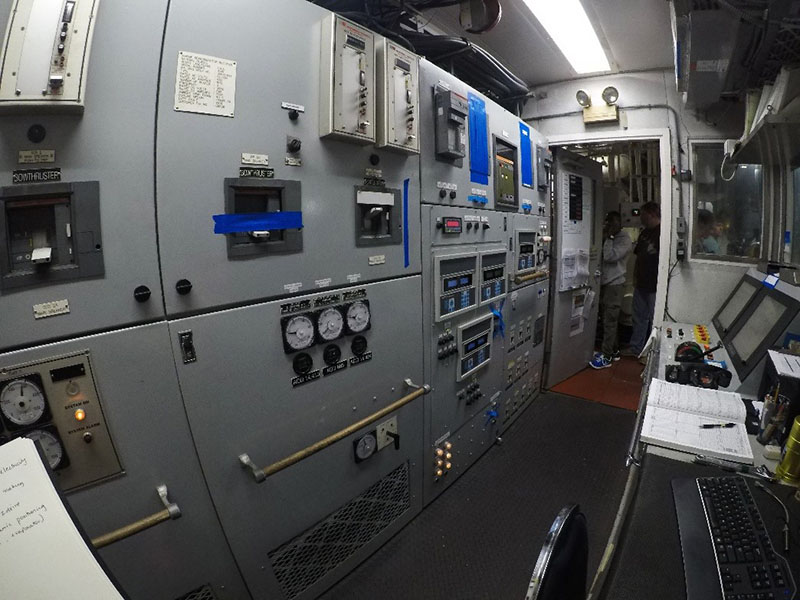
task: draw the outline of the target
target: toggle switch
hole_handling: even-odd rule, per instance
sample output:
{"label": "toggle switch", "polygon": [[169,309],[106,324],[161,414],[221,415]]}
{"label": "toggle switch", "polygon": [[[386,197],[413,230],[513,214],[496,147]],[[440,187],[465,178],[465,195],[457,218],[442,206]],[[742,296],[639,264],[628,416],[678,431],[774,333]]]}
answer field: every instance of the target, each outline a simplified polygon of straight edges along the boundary
{"label": "toggle switch", "polygon": [[38,248],[34,248],[31,255],[31,261],[36,264],[46,264],[51,262],[52,254],[52,247],[40,247]]}

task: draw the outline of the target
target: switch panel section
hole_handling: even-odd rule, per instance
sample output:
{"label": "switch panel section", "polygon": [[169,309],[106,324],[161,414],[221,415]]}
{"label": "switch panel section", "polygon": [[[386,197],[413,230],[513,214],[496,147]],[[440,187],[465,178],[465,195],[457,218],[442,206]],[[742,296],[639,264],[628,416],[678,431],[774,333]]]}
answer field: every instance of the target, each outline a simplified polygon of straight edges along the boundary
{"label": "switch panel section", "polygon": [[402,243],[401,205],[402,199],[401,190],[388,188],[378,185],[355,186],[356,204],[356,223],[355,227],[357,247],[390,245]]}
{"label": "switch panel section", "polygon": [[[531,215],[518,214],[511,217],[513,228],[513,242],[514,248],[512,282],[517,285],[524,285],[549,277],[551,239],[548,218]],[[535,277],[528,277],[522,282],[520,278],[531,275]]]}
{"label": "switch panel section", "polygon": [[331,14],[323,20],[321,28],[320,89],[320,137],[330,137],[367,145],[376,141],[375,114],[375,36],[368,30],[339,16]]}
{"label": "switch panel section", "polygon": [[495,136],[494,143],[494,171],[495,205],[496,209],[503,210],[516,211],[519,206],[519,190],[518,186],[519,168],[517,154],[517,148]]}
{"label": "switch panel section", "polygon": [[295,226],[287,227],[283,222],[288,213],[301,213],[301,185],[299,181],[271,179],[226,178],[224,183],[225,189],[225,207],[227,215],[237,215],[251,218],[253,222],[253,229],[248,231],[237,231],[226,234],[229,259],[243,258],[275,254],[301,252],[303,248],[303,229]]}
{"label": "switch panel section", "polygon": [[106,423],[92,371],[88,351],[45,361],[14,366],[3,370],[0,376],[0,423],[3,438],[27,437],[39,442],[50,465],[59,480],[60,487],[66,491],[90,484],[121,473],[122,469]]}
{"label": "switch panel section", "polygon": [[459,326],[457,336],[459,365],[456,380],[460,382],[478,370],[488,365],[491,358],[491,351],[493,331],[493,314],[489,313],[474,320]]}
{"label": "switch panel section", "polygon": [[489,304],[505,297],[507,289],[507,260],[508,254],[505,248],[489,250],[480,252],[480,273],[481,277],[480,284],[480,305]]}
{"label": "switch panel section", "polygon": [[468,311],[477,305],[477,281],[478,257],[476,252],[469,252],[434,257],[434,263],[435,281],[437,285],[436,296],[435,318],[437,322]]}
{"label": "switch panel section", "polygon": [[466,155],[466,126],[469,109],[467,98],[449,89],[437,88],[434,93],[435,127],[435,153],[437,160],[444,160],[452,163],[457,167],[462,167],[463,159]]}
{"label": "switch panel section", "polygon": [[548,191],[550,184],[550,176],[552,171],[553,159],[552,152],[546,147],[541,145],[536,145],[536,184],[539,191]]}
{"label": "switch panel section", "polygon": [[95,18],[99,0],[16,0],[12,6],[0,59],[0,112],[27,112],[34,110],[83,112],[86,76]]}
{"label": "switch panel section", "polygon": [[377,138],[377,146],[410,154],[419,154],[419,57],[385,38],[380,38],[377,47],[377,115],[378,119]]}
{"label": "switch panel section", "polygon": [[75,182],[62,184],[39,184],[0,188],[0,291],[8,291],[104,275],[104,266],[100,222],[98,182]]}

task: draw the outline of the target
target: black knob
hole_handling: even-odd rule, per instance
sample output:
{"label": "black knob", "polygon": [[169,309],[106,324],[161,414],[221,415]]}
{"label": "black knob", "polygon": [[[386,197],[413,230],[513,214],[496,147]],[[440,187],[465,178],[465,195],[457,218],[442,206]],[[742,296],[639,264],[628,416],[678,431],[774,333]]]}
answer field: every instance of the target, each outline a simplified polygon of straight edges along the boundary
{"label": "black knob", "polygon": [[361,356],[366,352],[367,348],[367,341],[365,337],[360,335],[358,335],[353,338],[351,345],[351,349],[353,353],[357,356]]}
{"label": "black knob", "polygon": [[295,121],[297,120],[299,116],[299,112],[293,109],[289,111],[288,116],[291,121]]}
{"label": "black knob", "polygon": [[324,349],[323,354],[323,361],[330,366],[334,365],[338,363],[341,357],[341,351],[338,345],[334,344],[330,344]]}
{"label": "black knob", "polygon": [[455,199],[457,195],[456,191],[455,190],[451,190],[449,194],[450,198],[451,199]]}
{"label": "black knob", "polygon": [[300,151],[302,143],[300,139],[294,138],[287,143],[287,149],[289,152],[296,153]]}
{"label": "black knob", "polygon": [[313,360],[309,354],[305,353],[298,353],[293,360],[293,369],[297,375],[303,375],[309,372],[313,366]]}
{"label": "black knob", "polygon": [[135,288],[134,293],[134,297],[136,301],[142,303],[147,301],[151,296],[151,290],[146,286],[142,285]]}
{"label": "black knob", "polygon": [[483,229],[486,230],[490,228],[490,227],[489,223],[483,223]]}
{"label": "black knob", "polygon": [[443,227],[443,223],[441,221],[437,221],[436,224],[436,228],[438,229],[442,229]]}
{"label": "black knob", "polygon": [[46,130],[43,125],[38,124],[34,124],[28,129],[27,136],[29,140],[33,143],[40,143],[45,139],[46,135]]}
{"label": "black knob", "polygon": [[369,162],[374,166],[378,165],[380,162],[380,156],[376,154],[371,154],[369,158]]}
{"label": "black knob", "polygon": [[440,189],[439,193],[439,197],[441,198],[445,198],[447,194],[447,191],[444,189]]}
{"label": "black knob", "polygon": [[179,295],[186,295],[190,292],[192,288],[192,284],[189,280],[185,279],[180,279],[176,284],[175,289]]}

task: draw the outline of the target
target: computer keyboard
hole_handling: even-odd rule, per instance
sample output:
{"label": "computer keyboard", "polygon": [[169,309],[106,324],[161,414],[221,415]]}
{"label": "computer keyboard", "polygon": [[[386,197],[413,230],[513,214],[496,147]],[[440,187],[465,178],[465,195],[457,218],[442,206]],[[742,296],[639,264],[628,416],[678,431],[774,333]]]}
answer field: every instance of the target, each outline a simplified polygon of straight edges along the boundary
{"label": "computer keyboard", "polygon": [[754,500],[744,479],[739,476],[672,480],[672,485],[678,520],[688,600],[790,600],[794,598],[796,589],[788,563],[774,548]]}

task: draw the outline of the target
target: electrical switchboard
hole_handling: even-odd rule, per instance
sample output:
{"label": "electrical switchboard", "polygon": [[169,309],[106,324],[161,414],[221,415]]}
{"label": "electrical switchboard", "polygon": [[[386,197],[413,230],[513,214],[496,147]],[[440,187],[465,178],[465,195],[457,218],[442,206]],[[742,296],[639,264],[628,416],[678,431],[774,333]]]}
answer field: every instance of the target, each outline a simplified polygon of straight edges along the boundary
{"label": "electrical switchboard", "polygon": [[[194,361],[179,361],[179,376],[190,424],[208,483],[232,549],[251,592],[257,598],[314,598],[411,519],[423,506],[418,490],[422,473],[423,398],[418,398],[258,483],[250,470],[241,466],[238,457],[244,453],[260,469],[324,440],[397,401],[416,389],[406,384],[422,385],[420,275],[305,295],[171,321],[175,354],[182,355],[181,334],[191,333]],[[323,549],[333,557],[322,569],[312,568],[307,545],[327,527],[340,527],[345,519],[353,535],[332,536]],[[370,490],[375,517],[350,522],[345,514]]]}
{"label": "electrical switchboard", "polygon": [[550,271],[551,249],[552,241],[549,218],[530,215],[518,214],[510,217],[512,225],[512,241],[514,250],[512,267],[512,285],[523,285],[530,282],[548,278]]}
{"label": "electrical switchboard", "polygon": [[[327,88],[319,88],[320,72],[327,74],[332,67],[357,79],[363,67],[368,112],[376,103],[373,46],[384,39],[311,3],[288,0],[254,3],[246,11],[231,11],[224,4],[205,4],[201,11],[188,0],[171,2],[165,40],[161,90],[172,89],[181,82],[177,56],[188,47],[225,61],[236,61],[235,82],[236,105],[232,117],[176,111],[172,94],[161,94],[158,115],[157,180],[159,240],[167,313],[174,316],[419,273],[419,156],[376,146],[348,143],[358,136],[320,136],[320,114],[317,103]],[[320,63],[333,47],[339,59],[350,61],[344,66]],[[176,170],[174,158],[186,155],[187,148],[199,149]],[[331,46],[322,51],[320,27],[330,32]],[[369,111],[370,132],[376,128],[374,115]],[[396,84],[405,86],[405,76],[396,75]],[[400,48],[392,55],[402,61]],[[251,52],[258,46],[258,61]]]}
{"label": "electrical switchboard", "polygon": [[[99,549],[100,555],[119,584],[131,598],[179,598],[204,587],[219,600],[238,600],[249,597],[228,547],[208,493],[192,441],[181,400],[166,323],[157,323],[25,349],[0,355],[0,414],[8,437],[24,435],[38,440],[52,468],[57,485],[64,491],[71,509],[92,540],[165,510],[156,488],[166,486],[168,500],[177,504],[180,516]],[[26,597],[24,590],[12,596]]]}
{"label": "electrical switchboard", "polygon": [[424,351],[426,380],[435,390],[426,398],[425,459],[424,497],[427,504],[493,445],[498,429],[498,418],[502,392],[502,359],[504,350],[503,305],[507,298],[508,250],[509,231],[507,215],[491,211],[433,206],[423,206],[422,213],[424,247],[432,249],[429,257],[423,264],[423,317],[426,328]]}
{"label": "electrical switchboard", "polygon": [[377,45],[377,114],[378,120],[377,147],[386,147],[403,152],[412,153],[419,153],[419,57],[385,38],[381,38]]}
{"label": "electrical switchboard", "polygon": [[7,26],[6,37],[0,56],[0,111],[24,112],[40,110],[83,112],[89,55],[99,0],[73,0],[59,1],[15,0]]}
{"label": "electrical switchboard", "polygon": [[[154,113],[160,52],[167,0],[144,0],[136,5],[103,3],[93,0],[58,1],[0,0],[0,30],[7,32],[1,86],[14,85],[13,79],[32,77],[30,87],[11,94],[12,108],[2,109],[9,96],[1,92],[2,136],[0,155],[0,302],[3,322],[0,349],[21,348],[32,344],[163,318],[155,227],[153,181]],[[58,52],[63,25],[67,24],[64,54],[67,68],[61,94],[47,92],[51,51]],[[86,105],[81,116],[63,113],[80,107]],[[24,61],[21,70],[8,66],[15,60]],[[93,59],[87,60],[90,39]]]}

